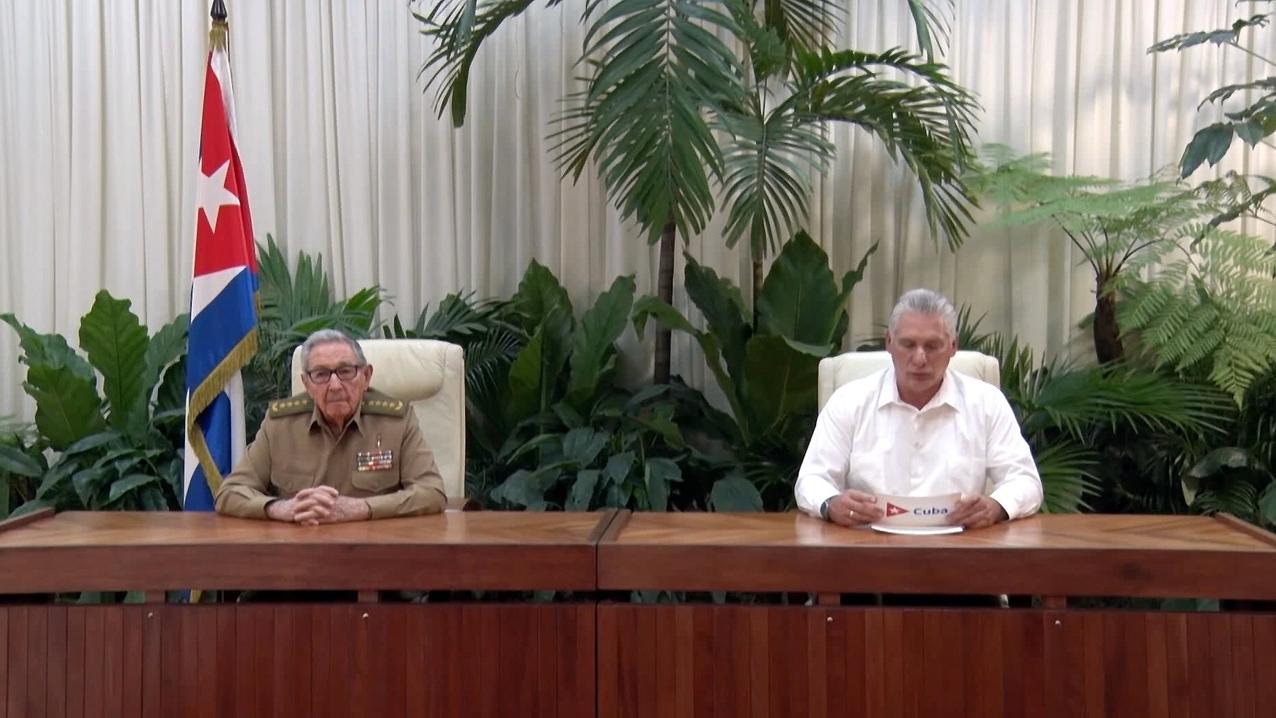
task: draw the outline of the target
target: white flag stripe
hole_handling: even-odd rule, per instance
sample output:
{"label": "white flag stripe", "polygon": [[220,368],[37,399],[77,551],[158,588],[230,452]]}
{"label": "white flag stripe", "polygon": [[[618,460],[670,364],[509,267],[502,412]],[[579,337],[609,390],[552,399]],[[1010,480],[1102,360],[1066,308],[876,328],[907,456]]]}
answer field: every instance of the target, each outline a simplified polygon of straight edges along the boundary
{"label": "white flag stripe", "polygon": [[[195,469],[198,467],[198,460],[190,443],[189,433],[185,433],[184,438],[184,455],[183,488],[182,493],[183,503],[188,492]],[[186,397],[186,414],[189,415],[189,404],[190,394],[188,390]]]}
{"label": "white flag stripe", "polygon": [[212,52],[211,63],[212,72],[216,75],[221,88],[227,123],[231,137],[238,143],[238,138],[235,107],[233,99],[231,71],[228,56],[222,49],[218,48]]}
{"label": "white flag stripe", "polygon": [[231,282],[239,273],[247,271],[247,267],[240,266],[225,269],[195,277],[192,284],[191,307],[191,319],[194,320]]}
{"label": "white flag stripe", "polygon": [[[246,450],[246,434],[242,372],[235,372],[228,381],[224,391],[230,400],[231,410],[231,465],[236,466]],[[195,469],[200,465],[187,435],[184,447],[183,497],[187,495]]]}

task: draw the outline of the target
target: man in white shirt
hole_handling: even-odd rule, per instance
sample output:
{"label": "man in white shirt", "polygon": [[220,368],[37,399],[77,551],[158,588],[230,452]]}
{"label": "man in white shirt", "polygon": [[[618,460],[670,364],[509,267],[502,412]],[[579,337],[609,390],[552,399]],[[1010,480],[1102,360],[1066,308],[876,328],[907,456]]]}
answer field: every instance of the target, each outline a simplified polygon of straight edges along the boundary
{"label": "man in white shirt", "polygon": [[922,288],[904,293],[890,315],[886,344],[893,366],[838,388],[821,411],[794,489],[800,510],[847,527],[870,524],[883,518],[878,495],[925,496],[959,492],[963,495],[948,521],[972,529],[1036,513],[1042,500],[1042,484],[1029,448],[1006,399],[996,387],[947,369],[956,351],[956,311],[942,294]]}

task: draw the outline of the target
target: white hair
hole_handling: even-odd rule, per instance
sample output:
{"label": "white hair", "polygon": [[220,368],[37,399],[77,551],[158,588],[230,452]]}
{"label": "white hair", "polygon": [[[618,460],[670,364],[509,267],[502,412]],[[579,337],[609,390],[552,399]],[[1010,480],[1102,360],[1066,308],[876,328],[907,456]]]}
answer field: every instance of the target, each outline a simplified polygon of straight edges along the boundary
{"label": "white hair", "polygon": [[922,288],[906,291],[899,299],[892,310],[888,322],[888,332],[894,333],[903,314],[912,313],[940,317],[951,338],[957,339],[957,313],[952,303],[942,294],[933,290]]}
{"label": "white hair", "polygon": [[320,345],[334,343],[341,343],[346,345],[354,352],[359,366],[367,365],[367,361],[359,343],[344,332],[336,329],[320,329],[309,335],[302,345],[299,358],[303,370],[308,370],[308,359],[313,348]]}

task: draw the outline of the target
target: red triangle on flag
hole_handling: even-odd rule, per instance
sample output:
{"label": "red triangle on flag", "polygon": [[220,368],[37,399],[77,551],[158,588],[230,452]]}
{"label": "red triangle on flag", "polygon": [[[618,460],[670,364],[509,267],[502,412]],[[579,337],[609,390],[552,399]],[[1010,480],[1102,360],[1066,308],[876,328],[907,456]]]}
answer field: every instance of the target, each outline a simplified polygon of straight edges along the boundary
{"label": "red triangle on flag", "polygon": [[224,182],[223,188],[237,203],[210,208],[217,213],[214,227],[201,211],[197,210],[194,264],[194,277],[233,267],[246,267],[255,274],[257,268],[251,218],[242,167],[231,129],[226,104],[227,96],[215,66],[229,67],[223,51],[211,50],[206,68],[200,149],[200,173],[206,177],[215,175]]}

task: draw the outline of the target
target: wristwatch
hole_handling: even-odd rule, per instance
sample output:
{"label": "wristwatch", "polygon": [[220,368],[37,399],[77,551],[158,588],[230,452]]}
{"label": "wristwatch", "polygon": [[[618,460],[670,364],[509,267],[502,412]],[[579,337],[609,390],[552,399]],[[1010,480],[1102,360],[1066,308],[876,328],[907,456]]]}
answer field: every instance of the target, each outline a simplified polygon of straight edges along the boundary
{"label": "wristwatch", "polygon": [[833,497],[829,497],[822,502],[819,509],[819,514],[822,520],[829,520],[829,508]]}

